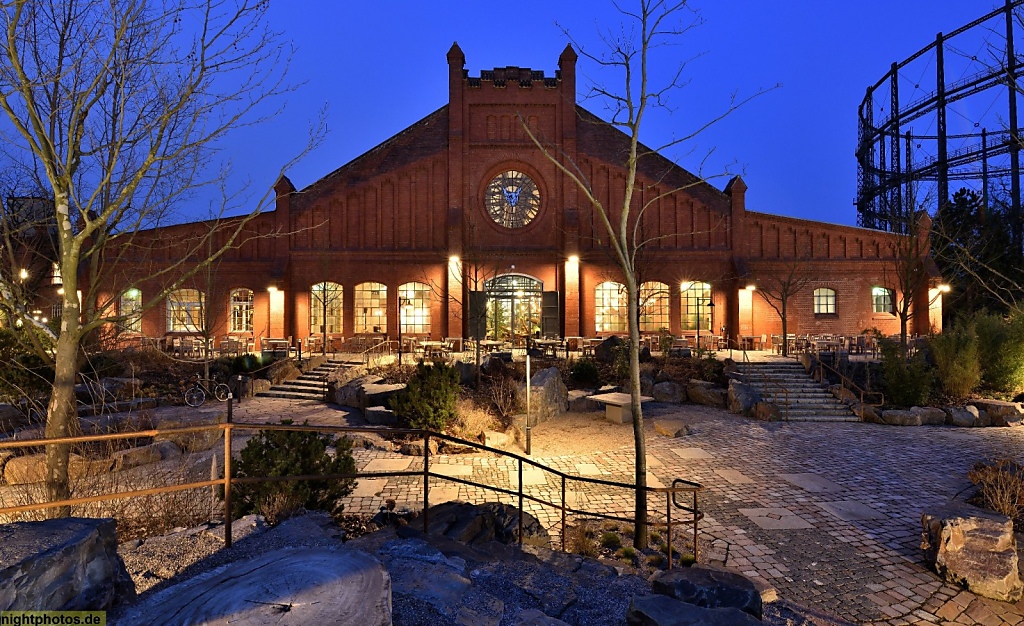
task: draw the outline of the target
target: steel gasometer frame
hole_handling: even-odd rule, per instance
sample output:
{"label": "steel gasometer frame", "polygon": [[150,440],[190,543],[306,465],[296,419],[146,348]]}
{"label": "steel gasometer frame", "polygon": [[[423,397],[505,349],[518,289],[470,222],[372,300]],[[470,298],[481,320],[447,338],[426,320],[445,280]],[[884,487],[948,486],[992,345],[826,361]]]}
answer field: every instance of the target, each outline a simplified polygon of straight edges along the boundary
{"label": "steel gasometer frame", "polygon": [[[980,181],[983,204],[987,207],[991,181],[1009,179],[1009,199],[1013,218],[1012,237],[1019,250],[1022,244],[1019,128],[1017,94],[1023,86],[1018,83],[1024,58],[1016,53],[1013,34],[1024,26],[1024,0],[1005,0],[1005,5],[947,34],[939,33],[936,40],[900,62],[894,62],[886,74],[868,89],[858,109],[858,137],[856,153],[858,167],[857,211],[860,226],[905,233],[916,210],[927,207],[932,213],[949,199],[949,181]],[[950,105],[974,96],[984,97],[987,91],[994,94],[993,104],[999,103],[998,111],[986,119],[969,118],[968,133],[948,133]],[[904,74],[923,65],[929,70],[934,57],[934,90],[919,95],[922,80],[916,81],[909,96],[899,90]],[[1001,37],[1001,47],[984,43],[987,61],[965,54],[959,42],[987,35]],[[948,58],[951,52],[967,64],[967,70],[958,78],[947,80]],[[910,124],[919,120],[936,130],[915,135]],[[994,121],[997,128],[989,130],[982,123]],[[932,187],[927,194],[922,194],[922,186]],[[960,146],[950,150],[951,139]],[[966,117],[962,111],[956,110],[958,117]]]}

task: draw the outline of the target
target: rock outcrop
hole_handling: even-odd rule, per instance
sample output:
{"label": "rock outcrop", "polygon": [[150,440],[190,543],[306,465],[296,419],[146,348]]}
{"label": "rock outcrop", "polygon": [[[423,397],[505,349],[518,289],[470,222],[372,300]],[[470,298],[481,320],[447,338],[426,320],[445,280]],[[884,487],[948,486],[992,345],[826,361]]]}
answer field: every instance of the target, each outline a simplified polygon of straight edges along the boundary
{"label": "rock outcrop", "polygon": [[686,388],[687,395],[690,401],[699,404],[721,408],[725,408],[727,392],[726,390],[717,386],[710,382],[691,379]]}
{"label": "rock outcrop", "polygon": [[[539,371],[532,375],[530,382],[531,402],[531,414],[535,423],[541,423],[565,414],[568,404],[568,391],[557,368],[551,367]],[[526,402],[525,385],[518,390],[524,407]]]}
{"label": "rock outcrop", "polygon": [[1024,588],[1018,572],[1018,556],[1012,521],[1007,517],[979,512],[967,514],[958,512],[924,513],[922,517],[922,547],[926,559],[943,579],[953,584],[965,587],[977,595],[1012,603],[1021,599]]}
{"label": "rock outcrop", "polygon": [[683,402],[687,399],[686,390],[679,384],[673,381],[666,381],[654,384],[651,392],[655,401],[662,402],[673,403],[677,404]]}
{"label": "rock outcrop", "polygon": [[684,602],[706,608],[733,608],[738,609],[758,619],[762,618],[762,600],[759,592],[753,583],[744,576],[727,571],[695,565],[688,568],[677,568],[670,571],[657,571],[651,579],[653,593],[665,595]]}
{"label": "rock outcrop", "polygon": [[753,386],[730,378],[728,390],[728,409],[731,413],[749,416],[753,415],[755,405],[763,399]]}
{"label": "rock outcrop", "polygon": [[0,611],[12,610],[105,610],[119,601],[135,598],[135,588],[117,551],[116,521],[108,519],[62,518],[38,522],[19,522],[4,525],[0,530]]}

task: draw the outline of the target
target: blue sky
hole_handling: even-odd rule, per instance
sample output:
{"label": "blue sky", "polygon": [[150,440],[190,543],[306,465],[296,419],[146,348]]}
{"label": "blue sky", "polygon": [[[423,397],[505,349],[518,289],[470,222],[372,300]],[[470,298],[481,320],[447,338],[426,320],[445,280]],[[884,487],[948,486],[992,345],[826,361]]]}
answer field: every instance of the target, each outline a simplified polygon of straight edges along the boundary
{"label": "blue sky", "polygon": [[[893,61],[900,61],[934,40],[938,32],[949,32],[1001,5],[1001,1],[908,0],[808,1],[709,0],[695,4],[706,22],[663,51],[652,71],[655,78],[666,76],[676,62],[702,54],[688,66],[689,85],[675,96],[672,110],[652,117],[642,137],[650,145],[659,145],[673,135],[696,127],[724,110],[733,91],[741,97],[781,84],[668,156],[694,172],[711,149],[704,172],[719,175],[729,163],[748,183],[747,209],[855,225],[857,107],[869,86],[883,76]],[[301,87],[287,97],[284,111],[259,126],[238,131],[222,147],[221,158],[231,162],[234,184],[250,184],[255,192],[270,186],[283,164],[302,147],[311,120],[326,106],[328,134],[322,144],[285,172],[298,188],[304,187],[447,103],[447,51],[454,40],[463,48],[470,76],[497,66],[531,67],[552,74],[567,40],[556,22],[587,46],[597,46],[598,29],[618,28],[623,20],[607,1],[520,0],[514,4],[461,0],[367,2],[290,0],[271,4],[272,25],[296,46],[289,77]],[[578,67],[581,96],[597,68],[581,57]],[[600,115],[599,103],[583,103]],[[712,181],[720,189],[725,179]]]}

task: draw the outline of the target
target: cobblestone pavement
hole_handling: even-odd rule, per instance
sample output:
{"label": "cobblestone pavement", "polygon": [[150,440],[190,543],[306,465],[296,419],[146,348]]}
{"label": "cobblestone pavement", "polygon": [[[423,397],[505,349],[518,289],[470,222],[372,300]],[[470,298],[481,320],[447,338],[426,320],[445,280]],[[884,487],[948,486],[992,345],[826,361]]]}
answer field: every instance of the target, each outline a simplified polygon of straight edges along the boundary
{"label": "cobblestone pavement", "polygon": [[[699,504],[707,515],[700,527],[701,562],[718,562],[773,585],[783,597],[856,622],[887,624],[1024,624],[1024,601],[1011,605],[979,597],[943,583],[923,565],[920,547],[920,513],[942,507],[971,486],[965,474],[976,461],[1008,457],[1024,462],[1024,428],[957,429],[945,427],[902,428],[860,423],[762,423],[724,413],[693,425],[689,436],[673,439],[648,433],[648,463],[652,487],[681,477],[704,485]],[[431,456],[432,472],[516,490],[520,476],[515,460],[489,455]],[[422,506],[422,477],[362,478],[346,506],[347,512],[376,513],[387,498],[415,510]],[[537,463],[574,475],[632,483],[632,447],[597,454],[534,458]],[[565,491],[571,507],[629,516],[633,506],[632,492],[608,487],[574,485],[569,480]],[[354,452],[360,471],[422,471],[422,459],[360,448]],[[430,504],[455,499],[471,501],[497,500],[518,504],[518,499],[432,477]],[[561,496],[561,480],[555,475],[525,464],[522,479],[525,493],[557,503]],[[525,505],[556,537],[560,531],[560,512],[527,500]],[[645,412],[650,420],[670,418],[686,409],[652,403]],[[662,515],[665,500],[652,496],[651,512]],[[313,410],[309,422],[321,423]]]}

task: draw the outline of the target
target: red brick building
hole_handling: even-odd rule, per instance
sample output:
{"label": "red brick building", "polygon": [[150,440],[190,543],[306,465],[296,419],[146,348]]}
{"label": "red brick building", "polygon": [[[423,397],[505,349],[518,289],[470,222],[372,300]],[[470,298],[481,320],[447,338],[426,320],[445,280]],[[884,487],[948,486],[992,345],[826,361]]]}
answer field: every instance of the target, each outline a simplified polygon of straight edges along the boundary
{"label": "red brick building", "polygon": [[[246,226],[247,237],[215,267],[215,280],[199,284],[146,312],[129,330],[152,336],[187,330],[200,298],[209,311],[212,334],[305,338],[325,332],[346,338],[375,332],[398,336],[400,314],[403,334],[442,338],[487,334],[501,338],[524,332],[583,337],[624,331],[626,306],[601,224],[575,185],[543,156],[523,130],[524,123],[588,179],[605,206],[615,207],[623,192],[625,135],[576,104],[576,54],[567,47],[554,74],[508,66],[469,76],[462,51],[454,44],[449,53],[449,103],[304,189],[297,191],[286,177],[277,182],[277,207]],[[890,233],[747,211],[744,181],[735,177],[722,191],[655,155],[640,162],[639,202],[685,187],[658,200],[644,213],[642,229],[655,238],[642,254],[641,278],[644,283],[643,330],[667,328],[675,335],[713,332],[732,336],[780,333],[780,318],[751,288],[795,265],[813,280],[790,301],[789,332],[852,334],[874,327],[891,334],[900,328],[891,306],[900,296],[891,283]],[[912,330],[923,333],[941,323],[941,294],[934,279],[919,295]],[[133,287],[114,300],[127,312],[159,289],[154,283],[133,284],[129,269],[121,277]],[[154,246],[146,260],[159,265],[174,258],[175,248]],[[159,230],[156,241],[203,229],[200,223]]]}

